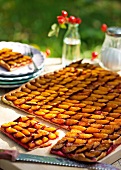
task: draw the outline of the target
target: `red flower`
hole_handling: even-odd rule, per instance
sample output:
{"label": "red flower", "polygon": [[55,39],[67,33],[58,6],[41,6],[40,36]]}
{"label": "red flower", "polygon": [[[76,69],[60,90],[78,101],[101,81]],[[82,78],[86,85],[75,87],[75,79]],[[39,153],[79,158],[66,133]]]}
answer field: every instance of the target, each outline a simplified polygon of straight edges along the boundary
{"label": "red flower", "polygon": [[102,32],[106,32],[108,27],[107,26],[106,24],[102,24],[101,27]]}
{"label": "red flower", "polygon": [[46,57],[50,56],[51,52],[49,48],[47,49],[46,49],[45,53]]}
{"label": "red flower", "polygon": [[57,16],[57,20],[59,24],[65,24],[66,23],[77,24],[75,23],[79,24],[83,21],[79,18],[77,18],[74,16],[67,17],[68,15],[67,11],[63,10],[62,11],[60,16]]}
{"label": "red flower", "polygon": [[70,22],[68,23],[75,24],[76,22],[76,17],[72,16],[70,16],[68,21]]}
{"label": "red flower", "polygon": [[79,24],[83,21],[79,18],[76,18],[76,23]]}
{"label": "red flower", "polygon": [[68,16],[68,12],[64,10],[63,11],[62,9],[61,14],[60,16],[57,16],[57,19],[58,23],[57,24],[55,23],[51,26],[51,30],[49,31],[48,36],[50,37],[54,35],[57,37],[59,33],[60,29],[60,28],[64,29],[68,28],[66,26],[66,24],[79,24],[83,21],[81,19],[74,16]]}
{"label": "red flower", "polygon": [[64,24],[65,22],[65,17],[61,16],[57,16],[58,23],[60,24]]}
{"label": "red flower", "polygon": [[67,11],[63,10],[62,9],[62,13],[61,11],[63,17],[67,17],[68,15]]}
{"label": "red flower", "polygon": [[92,56],[91,60],[95,60],[93,59],[97,58],[98,54],[98,52],[94,51],[93,53],[92,51]]}

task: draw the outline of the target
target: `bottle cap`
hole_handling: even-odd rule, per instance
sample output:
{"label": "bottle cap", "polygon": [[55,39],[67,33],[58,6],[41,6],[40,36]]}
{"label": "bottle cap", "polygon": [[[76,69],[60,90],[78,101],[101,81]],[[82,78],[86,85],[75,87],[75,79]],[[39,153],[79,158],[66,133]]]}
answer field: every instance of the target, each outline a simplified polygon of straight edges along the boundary
{"label": "bottle cap", "polygon": [[121,37],[121,28],[119,27],[110,27],[107,29],[107,33],[106,31],[107,35],[109,35],[115,37]]}

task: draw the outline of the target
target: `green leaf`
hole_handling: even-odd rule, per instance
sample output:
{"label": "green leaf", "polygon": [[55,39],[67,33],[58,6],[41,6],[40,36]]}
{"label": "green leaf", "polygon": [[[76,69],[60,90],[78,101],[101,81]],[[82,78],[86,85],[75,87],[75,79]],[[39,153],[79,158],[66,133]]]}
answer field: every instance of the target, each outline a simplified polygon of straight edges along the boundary
{"label": "green leaf", "polygon": [[59,27],[57,24],[53,24],[51,27],[51,29],[48,34],[49,37],[54,36],[58,37],[59,32],[60,28]]}
{"label": "green leaf", "polygon": [[64,24],[60,24],[60,26],[62,29],[66,29],[68,27]]}
{"label": "green leaf", "polygon": [[54,23],[51,27],[52,30],[56,30],[58,26],[58,25]]}
{"label": "green leaf", "polygon": [[59,31],[60,30],[59,25],[56,29],[56,37],[58,37]]}
{"label": "green leaf", "polygon": [[48,34],[48,38],[49,37],[56,35],[55,31],[51,30],[50,30]]}

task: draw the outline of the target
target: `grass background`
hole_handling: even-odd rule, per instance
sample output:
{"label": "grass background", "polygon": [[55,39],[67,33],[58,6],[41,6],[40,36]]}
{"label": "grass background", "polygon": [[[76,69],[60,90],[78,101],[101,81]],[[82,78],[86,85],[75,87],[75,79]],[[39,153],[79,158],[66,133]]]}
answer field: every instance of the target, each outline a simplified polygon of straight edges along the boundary
{"label": "grass background", "polygon": [[36,45],[40,50],[45,51],[48,47],[51,51],[51,57],[61,57],[62,45],[62,41],[66,30],[61,30],[58,38],[54,37],[49,38],[47,35],[50,29],[51,25],[57,21],[55,16],[61,15],[61,11],[64,10],[68,11],[69,15],[73,15],[82,18],[82,23],[79,28],[79,32],[81,37],[81,52],[83,57],[91,57],[91,52],[95,50],[100,51],[101,46],[103,42],[105,35],[100,29],[102,23],[106,23],[109,27],[112,26],[117,26],[121,27],[121,0],[47,0],[0,0],[0,41],[18,41],[23,43],[32,44]]}

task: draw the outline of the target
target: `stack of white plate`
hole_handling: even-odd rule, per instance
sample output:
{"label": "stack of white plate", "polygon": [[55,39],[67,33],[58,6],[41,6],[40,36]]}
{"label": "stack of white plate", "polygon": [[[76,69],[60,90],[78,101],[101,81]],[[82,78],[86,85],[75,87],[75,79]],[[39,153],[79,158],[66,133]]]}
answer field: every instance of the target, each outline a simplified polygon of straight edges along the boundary
{"label": "stack of white plate", "polygon": [[13,51],[23,53],[21,54],[27,55],[31,55],[32,59],[34,63],[34,64],[32,63],[26,66],[24,66],[15,70],[10,72],[0,66],[0,88],[11,88],[18,87],[27,82],[39,76],[42,72],[44,68],[44,65],[45,57],[43,53],[31,46],[26,44],[24,44],[17,42],[7,42],[4,41],[0,42],[0,51],[3,48],[11,48]]}

